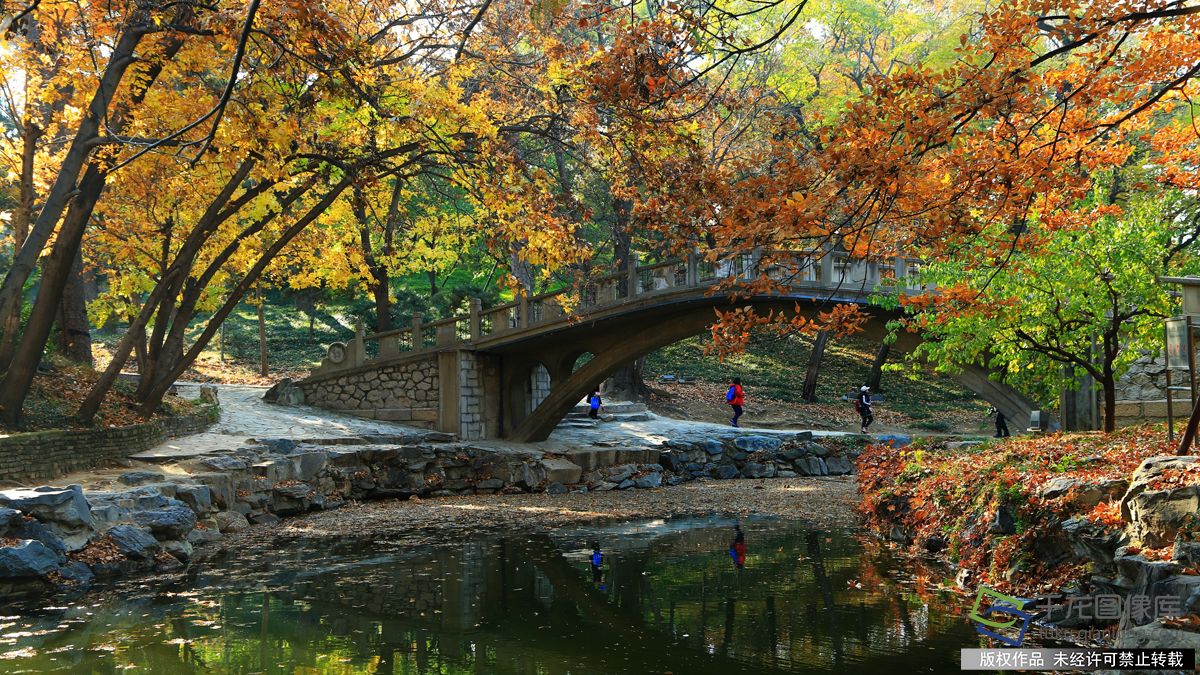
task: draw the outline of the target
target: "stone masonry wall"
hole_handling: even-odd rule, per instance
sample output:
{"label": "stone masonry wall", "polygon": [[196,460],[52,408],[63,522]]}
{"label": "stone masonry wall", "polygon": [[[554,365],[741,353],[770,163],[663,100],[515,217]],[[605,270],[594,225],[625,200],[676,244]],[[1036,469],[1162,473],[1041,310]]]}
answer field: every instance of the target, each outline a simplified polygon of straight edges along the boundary
{"label": "stone masonry wall", "polygon": [[[1166,399],[1166,361],[1163,355],[1154,356],[1145,354],[1133,362],[1127,373],[1121,377],[1116,386],[1116,397],[1118,401],[1160,401]],[[1176,383],[1182,384],[1186,381],[1185,372],[1179,371]]]}
{"label": "stone masonry wall", "polygon": [[312,383],[304,382],[298,383],[303,389],[305,403],[321,408],[351,412],[356,415],[375,419],[431,425],[437,423],[439,394],[439,377],[436,357],[389,366],[365,372],[353,373]]}
{"label": "stone masonry wall", "polygon": [[154,447],[168,438],[203,432],[218,419],[219,411],[216,407],[207,407],[197,413],[122,427],[23,433],[0,438],[0,481],[26,483],[110,464],[134,454]]}
{"label": "stone masonry wall", "polygon": [[530,390],[530,403],[531,409],[536,409],[549,395],[551,391],[551,385],[549,372],[543,365],[539,364],[533,370],[531,375]]}
{"label": "stone masonry wall", "polygon": [[483,366],[475,353],[466,351],[459,351],[459,412],[460,416],[459,437],[464,440],[478,440],[486,437],[486,425],[484,413],[485,398]]}

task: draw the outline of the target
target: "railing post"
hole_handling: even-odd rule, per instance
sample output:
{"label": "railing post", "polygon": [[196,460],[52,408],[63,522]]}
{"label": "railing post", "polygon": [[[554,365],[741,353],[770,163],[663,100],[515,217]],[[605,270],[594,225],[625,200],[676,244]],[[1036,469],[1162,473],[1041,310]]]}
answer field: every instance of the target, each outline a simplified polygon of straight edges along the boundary
{"label": "railing post", "polygon": [[359,366],[363,364],[365,360],[365,335],[363,326],[361,322],[356,322],[355,329],[355,338],[352,339],[349,360],[352,366]]}
{"label": "railing post", "polygon": [[744,278],[749,281],[755,280],[759,275],[758,267],[762,258],[762,247],[758,246],[753,249],[751,253],[743,258],[745,264],[747,265],[744,271]]}
{"label": "railing post", "polygon": [[686,285],[690,287],[699,285],[699,254],[693,249],[687,254]]}
{"label": "railing post", "polygon": [[382,358],[398,355],[399,351],[398,343],[398,339],[396,335],[393,335],[385,337],[379,338],[377,340],[379,347],[378,357]]}
{"label": "railing post", "polygon": [[834,260],[834,252],[831,250],[825,250],[820,259],[820,270],[821,274],[820,285],[830,286],[835,285],[833,278]]}
{"label": "railing post", "polygon": [[908,272],[907,260],[903,257],[897,257],[895,260],[895,269],[896,289],[901,290],[908,288],[907,282]]}
{"label": "railing post", "polygon": [[530,323],[529,306],[529,298],[522,290],[522,294],[518,296],[518,315],[517,319],[519,328],[524,328],[528,327]]}
{"label": "railing post", "polygon": [[482,307],[480,298],[471,298],[469,305],[470,316],[469,323],[470,336],[471,340],[479,340],[482,336],[482,319],[481,315]]}
{"label": "railing post", "polygon": [[437,326],[436,335],[437,346],[449,346],[454,344],[457,338],[456,331],[456,322],[453,322]]}
{"label": "railing post", "polygon": [[412,319],[412,328],[411,341],[412,351],[420,351],[424,349],[423,328],[423,314],[419,312],[414,312]]}
{"label": "railing post", "polygon": [[630,251],[628,255],[626,272],[627,276],[627,298],[634,298],[639,292],[640,281],[639,280],[638,269],[639,257],[636,252]]}

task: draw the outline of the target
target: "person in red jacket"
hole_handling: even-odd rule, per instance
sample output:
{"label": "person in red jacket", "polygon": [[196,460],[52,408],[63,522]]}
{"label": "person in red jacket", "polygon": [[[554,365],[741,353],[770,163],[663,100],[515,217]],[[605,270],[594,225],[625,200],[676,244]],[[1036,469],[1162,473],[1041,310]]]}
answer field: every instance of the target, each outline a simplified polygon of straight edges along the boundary
{"label": "person in red jacket", "polygon": [[727,392],[727,402],[731,407],[733,411],[733,416],[731,420],[732,427],[738,427],[738,420],[743,413],[744,398],[744,394],[740,379],[736,377],[732,378],[730,386]]}

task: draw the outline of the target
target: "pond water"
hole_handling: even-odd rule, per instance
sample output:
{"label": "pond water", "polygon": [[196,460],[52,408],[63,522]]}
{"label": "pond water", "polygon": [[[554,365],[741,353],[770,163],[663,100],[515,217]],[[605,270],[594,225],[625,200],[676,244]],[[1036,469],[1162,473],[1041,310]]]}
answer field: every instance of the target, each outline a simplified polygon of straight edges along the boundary
{"label": "pond water", "polygon": [[[756,518],[740,523],[745,554],[741,553],[734,521],[712,518],[638,522],[535,533],[509,533],[438,546],[402,548],[384,541],[348,537],[340,541],[291,541],[270,552],[245,553],[204,562],[187,580],[168,585],[132,584],[32,614],[0,616],[0,672],[341,673],[700,674],[830,672],[958,672],[958,648],[980,646],[960,598],[921,591],[921,581],[882,551],[848,531],[819,531],[791,522]],[[603,556],[598,570],[590,564],[596,546]]]}

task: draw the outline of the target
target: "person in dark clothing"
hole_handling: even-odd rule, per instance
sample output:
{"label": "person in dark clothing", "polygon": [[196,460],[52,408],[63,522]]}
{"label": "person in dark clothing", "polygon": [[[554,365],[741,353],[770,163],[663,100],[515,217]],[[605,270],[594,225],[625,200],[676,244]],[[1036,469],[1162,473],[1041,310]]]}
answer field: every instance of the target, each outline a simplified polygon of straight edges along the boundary
{"label": "person in dark clothing", "polygon": [[869,386],[863,385],[860,390],[859,395],[856,401],[856,410],[860,413],[861,419],[861,433],[868,434],[868,428],[874,419],[872,411],[872,405]]}
{"label": "person in dark clothing", "polygon": [[740,569],[744,568],[746,559],[746,550],[745,537],[739,523],[735,525],[735,537],[729,548],[729,554],[736,568]]}
{"label": "person in dark clothing", "polygon": [[727,403],[731,406],[733,413],[730,424],[734,427],[738,427],[738,420],[743,413],[744,397],[744,392],[741,383],[740,378],[735,377],[731,381],[726,397]]}
{"label": "person in dark clothing", "polygon": [[1002,411],[995,407],[992,407],[988,413],[995,415],[996,438],[1009,437],[1010,433],[1007,424],[1006,418]]}
{"label": "person in dark clothing", "polygon": [[588,416],[592,419],[598,419],[598,414],[602,404],[599,389],[594,389],[588,398],[589,410]]}

